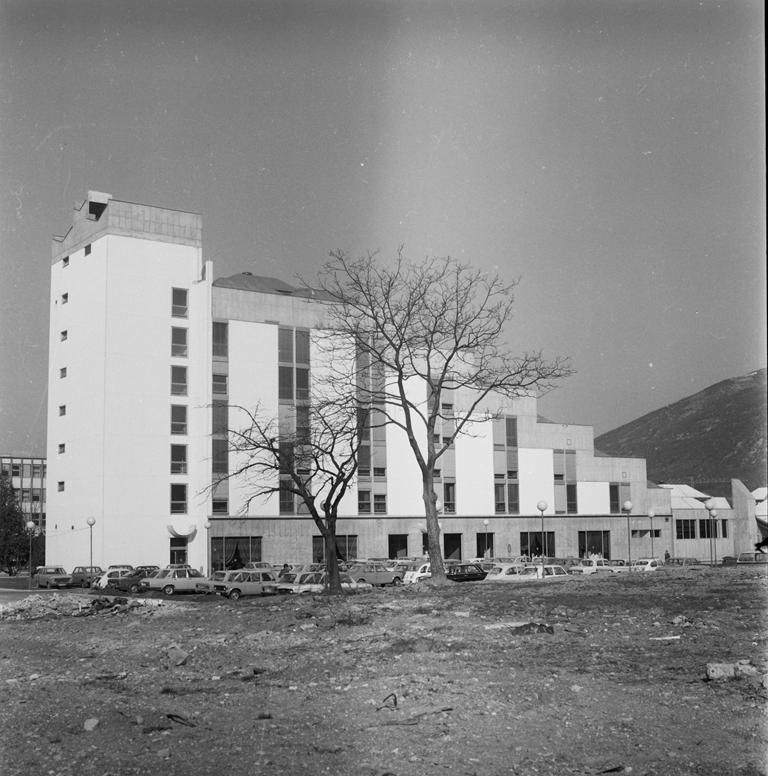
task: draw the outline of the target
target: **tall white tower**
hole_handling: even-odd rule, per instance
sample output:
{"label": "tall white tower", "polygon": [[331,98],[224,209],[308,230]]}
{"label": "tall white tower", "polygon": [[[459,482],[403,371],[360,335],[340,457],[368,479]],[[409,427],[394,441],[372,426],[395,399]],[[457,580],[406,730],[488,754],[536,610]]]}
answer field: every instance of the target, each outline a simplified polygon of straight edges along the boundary
{"label": "tall white tower", "polygon": [[210,269],[202,263],[200,215],[116,200],[108,194],[89,192],[86,200],[75,208],[73,224],[64,236],[54,237],[51,277],[47,460],[48,510],[45,553],[49,562],[70,567],[90,562],[91,533],[94,565],[186,562],[199,567],[206,563],[205,521],[210,513],[210,497],[198,484],[210,480],[210,376],[211,372]]}

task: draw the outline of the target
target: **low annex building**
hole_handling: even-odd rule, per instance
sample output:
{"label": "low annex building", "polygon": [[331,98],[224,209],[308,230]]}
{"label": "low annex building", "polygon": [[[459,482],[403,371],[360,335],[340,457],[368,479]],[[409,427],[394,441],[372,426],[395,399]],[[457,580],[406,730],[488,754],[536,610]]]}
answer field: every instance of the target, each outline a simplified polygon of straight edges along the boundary
{"label": "low annex building", "polygon": [[[90,191],[65,235],[54,238],[51,284],[48,432],[47,559],[67,567],[89,563],[90,541],[95,565],[188,563],[207,570],[246,561],[305,562],[322,559],[323,545],[313,521],[290,496],[282,494],[249,503],[246,483],[233,478],[215,488],[211,485],[233,469],[227,439],[231,406],[258,407],[265,415],[298,414],[309,400],[314,370],[321,362],[314,334],[322,325],[325,301],[308,290],[247,272],[214,280],[212,262],[203,259],[199,214],[120,201],[107,194]],[[599,553],[608,558],[642,557],[675,545],[671,490],[648,484],[644,459],[607,457],[595,452],[593,427],[546,421],[538,417],[536,397],[522,397],[501,407],[501,415],[477,426],[472,436],[460,437],[442,459],[436,485],[442,506],[441,529],[445,557],[545,555],[563,557]],[[420,478],[404,435],[394,427],[370,429],[355,486],[346,498],[338,526],[340,554],[344,557],[419,556],[425,551],[424,520]]]}

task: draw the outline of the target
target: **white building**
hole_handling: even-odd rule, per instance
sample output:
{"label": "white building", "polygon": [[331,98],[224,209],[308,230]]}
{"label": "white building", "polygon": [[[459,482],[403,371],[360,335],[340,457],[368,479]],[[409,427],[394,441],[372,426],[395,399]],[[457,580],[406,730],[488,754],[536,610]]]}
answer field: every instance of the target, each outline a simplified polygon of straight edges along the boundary
{"label": "white building", "polygon": [[[247,273],[213,281],[211,263],[202,260],[200,215],[114,200],[110,195],[90,191],[66,235],[54,238],[51,284],[48,445],[47,559],[66,566],[89,563],[92,542],[94,564],[186,562],[207,569],[242,560],[309,561],[323,554],[318,529],[292,498],[272,497],[254,502],[243,512],[247,491],[235,479],[213,491],[210,483],[232,468],[225,434],[232,405],[259,408],[264,415],[275,417],[307,400],[316,353],[311,331],[321,322],[324,303],[308,291]],[[592,427],[539,420],[534,397],[517,399],[503,408],[504,418],[488,421],[469,437],[460,437],[441,460],[437,494],[443,503],[442,538],[446,557],[533,554],[544,551],[563,558],[595,551],[612,558],[659,555],[673,543],[671,491],[647,485],[645,460],[595,455]],[[375,428],[360,462],[360,476],[344,507],[338,527],[341,554],[349,557],[416,556],[424,552],[424,518],[420,477],[401,431]],[[548,504],[543,516],[536,507],[542,500]]]}

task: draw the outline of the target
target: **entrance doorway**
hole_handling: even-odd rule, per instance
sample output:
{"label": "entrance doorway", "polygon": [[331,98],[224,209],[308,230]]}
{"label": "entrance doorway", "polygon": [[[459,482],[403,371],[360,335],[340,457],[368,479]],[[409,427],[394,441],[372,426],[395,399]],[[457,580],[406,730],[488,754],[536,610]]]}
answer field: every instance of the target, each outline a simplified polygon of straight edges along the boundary
{"label": "entrance doorway", "polygon": [[170,538],[170,564],[186,564],[188,561],[188,542],[187,538]]}
{"label": "entrance doorway", "polygon": [[388,558],[393,559],[406,557],[408,554],[408,534],[390,534],[388,537]]}

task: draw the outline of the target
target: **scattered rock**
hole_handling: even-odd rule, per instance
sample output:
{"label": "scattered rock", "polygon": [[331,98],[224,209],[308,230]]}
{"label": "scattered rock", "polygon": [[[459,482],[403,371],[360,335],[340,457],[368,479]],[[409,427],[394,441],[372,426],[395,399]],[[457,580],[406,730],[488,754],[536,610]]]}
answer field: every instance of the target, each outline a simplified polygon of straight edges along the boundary
{"label": "scattered rock", "polygon": [[759,673],[757,667],[753,666],[749,660],[744,660],[734,663],[708,663],[706,667],[706,676],[709,681],[731,680],[747,676],[753,676]]}
{"label": "scattered rock", "polygon": [[99,724],[99,719],[95,718],[90,718],[85,721],[84,725],[84,729],[89,732],[91,732],[97,728]]}

